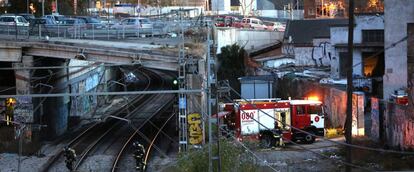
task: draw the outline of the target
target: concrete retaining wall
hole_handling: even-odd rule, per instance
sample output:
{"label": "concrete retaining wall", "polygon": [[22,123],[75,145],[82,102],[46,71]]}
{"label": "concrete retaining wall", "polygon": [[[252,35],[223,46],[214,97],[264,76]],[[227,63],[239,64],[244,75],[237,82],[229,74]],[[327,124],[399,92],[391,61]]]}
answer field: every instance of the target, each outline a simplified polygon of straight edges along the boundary
{"label": "concrete retaining wall", "polygon": [[282,40],[283,38],[283,32],[264,31],[254,30],[241,29],[231,28],[218,28],[220,29],[216,29],[215,40],[217,40],[217,53],[221,53],[221,48],[226,46],[229,45],[235,44],[235,43],[241,46],[244,46],[246,50],[251,50],[256,49],[265,45],[276,43]]}

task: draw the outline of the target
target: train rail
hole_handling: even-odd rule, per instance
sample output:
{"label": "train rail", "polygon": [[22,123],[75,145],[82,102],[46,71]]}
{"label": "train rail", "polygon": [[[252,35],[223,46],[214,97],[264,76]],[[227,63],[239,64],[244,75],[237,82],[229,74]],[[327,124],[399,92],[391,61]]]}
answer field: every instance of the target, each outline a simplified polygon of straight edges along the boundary
{"label": "train rail", "polygon": [[[121,171],[120,169],[119,171],[121,165],[120,164],[122,160],[122,159],[126,159],[128,146],[132,144],[134,140],[140,140],[145,139],[147,144],[144,144],[146,149],[144,163],[148,164],[149,157],[152,152],[153,148],[154,148],[164,156],[167,156],[161,149],[156,146],[155,145],[155,141],[160,138],[158,137],[162,132],[167,124],[168,124],[175,115],[174,113],[171,113],[169,117],[164,121],[162,122],[162,126],[158,128],[159,127],[155,127],[157,131],[150,141],[148,138],[141,138],[145,136],[143,136],[139,134],[141,128],[136,128],[135,130],[125,142],[122,147],[117,154],[112,166],[111,172]],[[148,128],[153,127],[154,127],[153,124],[152,126],[148,126]],[[139,126],[142,127],[144,126]]]}
{"label": "train rail", "polygon": [[[115,130],[119,126],[122,121],[118,121],[112,118],[94,124],[84,131],[75,138],[68,143],[67,145],[72,148],[78,153],[82,153],[80,155],[81,158],[77,162],[75,168],[78,168],[89,153],[105,136],[109,134],[111,130]],[[152,95],[142,95],[138,96],[135,96],[133,100],[129,104],[125,105],[113,114],[108,116],[113,116],[127,118],[133,113],[129,113],[131,107],[134,107],[134,111],[140,107],[140,105],[149,100]],[[48,171],[54,167],[60,166],[59,163],[63,163],[63,156],[61,150],[58,154],[51,158],[50,163],[41,171]],[[144,90],[148,90],[151,84],[153,85],[155,80],[151,80],[148,78],[158,78],[157,74],[149,70],[145,70],[146,76],[149,81]],[[163,82],[161,78],[157,79]]]}

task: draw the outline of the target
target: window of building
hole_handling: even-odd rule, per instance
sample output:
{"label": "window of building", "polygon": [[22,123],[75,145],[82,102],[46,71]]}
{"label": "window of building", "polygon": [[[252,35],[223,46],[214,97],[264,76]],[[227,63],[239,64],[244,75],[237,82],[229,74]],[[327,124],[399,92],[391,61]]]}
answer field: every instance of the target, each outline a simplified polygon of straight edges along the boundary
{"label": "window of building", "polygon": [[384,30],[362,30],[362,42],[365,43],[383,43],[384,41]]}
{"label": "window of building", "polygon": [[339,55],[339,76],[342,78],[346,78],[347,73],[347,69],[349,68],[347,64],[348,54],[347,52],[340,52]]}
{"label": "window of building", "polygon": [[385,71],[384,64],[384,53],[378,54],[374,52],[363,52],[362,55],[363,63],[362,61],[363,69],[363,73],[365,77],[382,77],[384,74],[384,69]]}

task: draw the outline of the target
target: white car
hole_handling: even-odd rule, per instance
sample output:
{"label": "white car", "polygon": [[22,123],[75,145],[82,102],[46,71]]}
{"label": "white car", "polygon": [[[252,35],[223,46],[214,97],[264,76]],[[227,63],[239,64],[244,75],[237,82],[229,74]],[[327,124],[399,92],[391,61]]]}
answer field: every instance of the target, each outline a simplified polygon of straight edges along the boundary
{"label": "white car", "polygon": [[0,25],[5,25],[12,26],[16,25],[19,26],[23,26],[28,27],[29,25],[29,23],[24,17],[20,16],[1,16],[0,19]]}
{"label": "white car", "polygon": [[283,24],[279,22],[274,22],[273,25],[273,31],[275,31],[284,32],[286,28],[287,27]]}
{"label": "white car", "polygon": [[126,18],[122,20],[118,23],[112,26],[111,28],[116,29],[151,29],[153,28],[153,24],[149,19],[145,18],[133,17],[129,17],[131,18]]}
{"label": "white car", "polygon": [[263,23],[260,19],[254,18],[243,18],[241,22],[241,26],[244,28],[259,30],[266,30],[267,28],[267,26],[263,24]]}

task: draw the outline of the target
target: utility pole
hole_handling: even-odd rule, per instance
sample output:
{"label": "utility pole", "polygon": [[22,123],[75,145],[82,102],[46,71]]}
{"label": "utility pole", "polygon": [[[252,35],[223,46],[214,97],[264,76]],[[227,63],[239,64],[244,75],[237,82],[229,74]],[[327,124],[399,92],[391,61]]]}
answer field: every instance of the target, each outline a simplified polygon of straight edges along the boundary
{"label": "utility pole", "polygon": [[[346,121],[345,125],[346,143],[348,144],[352,144],[352,105],[353,83],[353,76],[352,78],[353,72],[353,46],[354,24],[354,0],[349,0],[349,10],[348,37],[348,61],[347,66],[349,67],[347,71],[347,98]],[[352,163],[352,149],[351,147],[347,147],[347,154],[346,159],[347,163]],[[348,172],[352,171],[351,166],[347,165],[346,167],[346,171]]]}
{"label": "utility pole", "polygon": [[208,135],[209,141],[208,146],[209,158],[209,162],[208,171],[211,172],[213,171],[212,152],[212,143],[213,145],[212,136],[212,129],[211,108],[212,110],[211,103],[211,88],[210,90],[211,79],[210,68],[211,70],[210,57],[211,59],[210,55],[211,49],[210,50],[211,45],[210,36],[210,24],[208,24],[207,41],[207,56],[206,60],[207,64],[207,82],[206,89],[207,105],[208,125]]}

